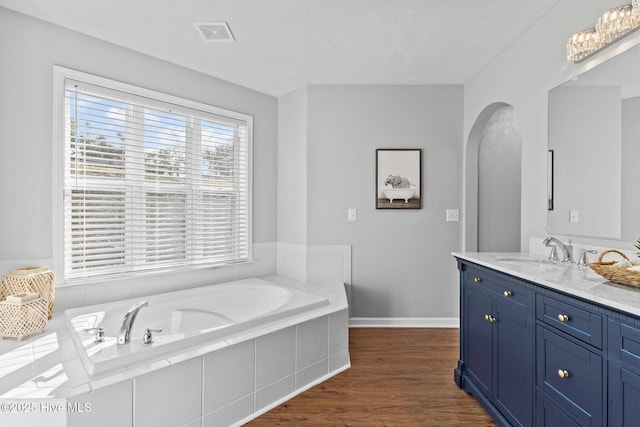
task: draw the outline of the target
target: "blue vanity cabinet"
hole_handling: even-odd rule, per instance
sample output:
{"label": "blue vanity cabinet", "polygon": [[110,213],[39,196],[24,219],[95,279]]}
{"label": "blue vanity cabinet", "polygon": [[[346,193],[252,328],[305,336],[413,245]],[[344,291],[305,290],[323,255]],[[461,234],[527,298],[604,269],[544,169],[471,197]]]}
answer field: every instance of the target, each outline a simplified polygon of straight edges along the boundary
{"label": "blue vanity cabinet", "polygon": [[475,396],[500,425],[529,426],[533,425],[533,354],[533,324],[533,294],[530,287],[512,277],[500,274],[481,267],[468,264],[461,264],[462,303],[461,318],[461,362],[456,374],[456,380],[461,387]]}
{"label": "blue vanity cabinet", "polygon": [[[461,292],[460,360],[453,377],[459,387],[470,393],[481,403],[500,426],[579,427],[640,427],[640,314],[625,311],[565,292],[519,277],[517,271],[511,274],[480,265],[458,257]],[[628,293],[618,294],[629,298],[629,306],[637,305],[640,289],[629,289]],[[607,295],[609,285],[596,285],[596,291]],[[576,266],[567,266],[568,270],[581,275]]]}

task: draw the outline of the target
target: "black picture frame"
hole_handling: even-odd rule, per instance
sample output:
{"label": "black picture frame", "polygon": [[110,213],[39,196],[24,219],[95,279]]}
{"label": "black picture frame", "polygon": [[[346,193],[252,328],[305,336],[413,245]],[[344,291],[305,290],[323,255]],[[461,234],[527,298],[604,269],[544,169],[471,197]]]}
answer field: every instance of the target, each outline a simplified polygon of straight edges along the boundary
{"label": "black picture frame", "polygon": [[376,149],[376,209],[422,209],[422,149]]}
{"label": "black picture frame", "polygon": [[548,153],[548,168],[547,185],[548,207],[548,211],[554,211],[554,150],[549,148]]}

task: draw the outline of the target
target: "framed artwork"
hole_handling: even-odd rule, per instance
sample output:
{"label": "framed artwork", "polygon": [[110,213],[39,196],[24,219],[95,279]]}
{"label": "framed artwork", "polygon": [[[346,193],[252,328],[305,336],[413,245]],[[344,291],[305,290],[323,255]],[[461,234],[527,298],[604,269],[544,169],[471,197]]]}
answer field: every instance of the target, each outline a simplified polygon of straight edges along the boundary
{"label": "framed artwork", "polygon": [[422,209],[422,171],[421,167],[422,155],[422,149],[376,149],[376,209]]}

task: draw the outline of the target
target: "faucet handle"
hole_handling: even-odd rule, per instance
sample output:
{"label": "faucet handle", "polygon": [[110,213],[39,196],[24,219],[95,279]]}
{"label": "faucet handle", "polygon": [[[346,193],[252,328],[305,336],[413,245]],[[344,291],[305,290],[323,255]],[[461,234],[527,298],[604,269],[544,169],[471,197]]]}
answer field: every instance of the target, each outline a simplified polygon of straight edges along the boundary
{"label": "faucet handle", "polygon": [[96,327],[92,328],[88,328],[83,330],[83,331],[88,333],[93,332],[95,331],[94,336],[94,342],[96,343],[100,343],[104,341],[105,339],[105,335],[104,328],[102,327]]}
{"label": "faucet handle", "polygon": [[597,252],[596,250],[592,250],[582,249],[581,252],[577,265],[580,266],[585,266],[589,264],[588,258],[587,254],[596,254]]}
{"label": "faucet handle", "polygon": [[145,331],[143,338],[143,344],[150,344],[154,342],[152,333],[155,332],[162,332],[162,329],[155,329],[147,328]]}

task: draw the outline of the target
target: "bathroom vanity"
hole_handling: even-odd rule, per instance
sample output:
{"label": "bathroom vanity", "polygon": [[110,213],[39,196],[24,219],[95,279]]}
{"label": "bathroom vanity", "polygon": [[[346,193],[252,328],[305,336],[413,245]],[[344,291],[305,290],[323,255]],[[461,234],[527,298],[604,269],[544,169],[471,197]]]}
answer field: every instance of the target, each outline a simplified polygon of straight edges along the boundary
{"label": "bathroom vanity", "polygon": [[551,262],[543,258],[524,254],[466,253],[455,255],[460,273],[460,359],[453,375],[457,385],[474,396],[501,426],[637,426],[640,422],[640,289],[609,283],[587,267]]}

